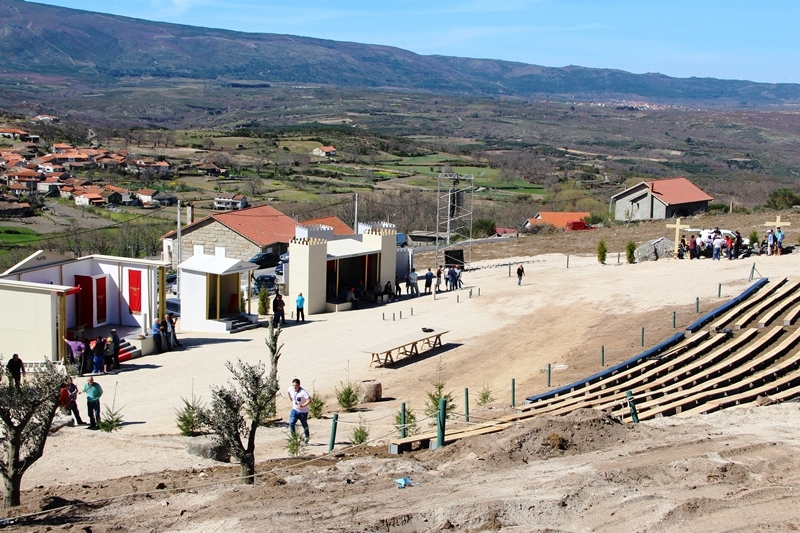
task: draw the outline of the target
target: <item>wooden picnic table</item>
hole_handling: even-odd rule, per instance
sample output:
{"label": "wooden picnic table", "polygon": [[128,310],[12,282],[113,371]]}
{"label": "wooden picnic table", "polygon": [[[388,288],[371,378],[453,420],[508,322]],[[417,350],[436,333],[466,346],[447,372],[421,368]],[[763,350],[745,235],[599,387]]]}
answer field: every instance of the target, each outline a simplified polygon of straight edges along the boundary
{"label": "wooden picnic table", "polygon": [[441,337],[450,331],[439,328],[426,328],[432,331],[420,331],[408,334],[401,337],[385,341],[380,344],[367,349],[362,350],[362,352],[371,354],[371,359],[370,366],[376,362],[382,366],[389,364],[394,363],[396,355],[398,357],[402,355],[410,357],[419,354],[419,345],[431,349],[442,346]]}

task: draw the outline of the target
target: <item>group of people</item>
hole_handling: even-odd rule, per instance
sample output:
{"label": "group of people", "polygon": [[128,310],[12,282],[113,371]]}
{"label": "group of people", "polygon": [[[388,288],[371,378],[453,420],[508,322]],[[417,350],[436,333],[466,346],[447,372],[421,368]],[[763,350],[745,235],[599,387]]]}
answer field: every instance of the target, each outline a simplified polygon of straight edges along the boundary
{"label": "group of people", "polygon": [[[102,387],[90,376],[83,388],[83,391],[86,396],[89,419],[88,429],[94,430],[99,429],[100,415],[100,398],[103,393]],[[58,398],[59,404],[62,408],[72,414],[77,425],[83,425],[85,424],[81,418],[77,404],[77,397],[80,391],[71,378],[67,378],[61,387]]]}
{"label": "group of people", "polygon": [[[724,254],[728,260],[738,259],[746,249],[740,232],[736,231],[731,234],[724,234],[718,227],[704,236],[700,235],[690,235],[687,240],[686,236],[682,236],[678,249],[678,258],[683,259],[688,255],[689,259],[698,259],[702,257],[709,257],[713,260],[720,260]],[[775,231],[769,230],[762,245],[766,248],[767,255],[782,255],[785,234],[779,226]],[[757,247],[759,243],[751,243]]]}
{"label": "group of people", "polygon": [[152,325],[151,330],[156,346],[158,353],[162,353],[165,351],[170,351],[176,348],[183,346],[177,338],[175,325],[177,320],[173,312],[165,314],[162,320],[155,318]]}
{"label": "group of people", "polygon": [[[460,289],[463,285],[462,276],[463,271],[459,265],[453,266],[438,266],[434,274],[430,267],[423,276],[424,282],[424,294],[431,294],[434,289],[436,293]],[[414,267],[405,277],[406,290],[406,294],[416,298],[420,295],[419,288],[419,275]]]}
{"label": "group of people", "polygon": [[85,338],[81,341],[68,340],[65,336],[63,339],[68,347],[68,355],[70,363],[75,364],[80,377],[85,373],[101,374],[110,372],[115,369],[119,369],[119,355],[121,340],[117,333],[116,329],[112,329],[110,337],[99,336],[92,339]]}

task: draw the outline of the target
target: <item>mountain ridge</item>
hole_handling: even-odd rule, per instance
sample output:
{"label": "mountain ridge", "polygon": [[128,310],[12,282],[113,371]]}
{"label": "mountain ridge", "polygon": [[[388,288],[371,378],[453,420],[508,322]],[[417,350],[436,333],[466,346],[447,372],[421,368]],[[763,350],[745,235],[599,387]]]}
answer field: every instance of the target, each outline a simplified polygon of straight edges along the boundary
{"label": "mountain ridge", "polygon": [[551,98],[584,100],[618,98],[623,99],[655,100],[664,103],[698,104],[702,103],[731,106],[800,104],[800,84],[771,84],[709,78],[675,78],[656,73],[636,74],[614,69],[596,69],[578,66],[550,67],[498,60],[417,54],[400,48],[277,34],[257,34],[150,21],[16,0],[1,0],[0,5],[0,66],[6,75],[17,73],[66,76],[93,83],[107,83],[130,77],[251,80],[266,82],[315,83],[351,88],[408,90],[491,97]]}

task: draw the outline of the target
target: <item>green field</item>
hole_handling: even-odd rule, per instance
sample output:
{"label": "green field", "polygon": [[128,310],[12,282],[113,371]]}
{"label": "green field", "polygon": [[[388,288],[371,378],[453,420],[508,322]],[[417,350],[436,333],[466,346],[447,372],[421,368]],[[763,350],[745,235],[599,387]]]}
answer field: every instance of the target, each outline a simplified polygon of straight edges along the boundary
{"label": "green field", "polygon": [[0,225],[0,243],[5,244],[16,244],[28,241],[34,237],[38,236],[38,233],[32,230],[25,228],[5,227]]}

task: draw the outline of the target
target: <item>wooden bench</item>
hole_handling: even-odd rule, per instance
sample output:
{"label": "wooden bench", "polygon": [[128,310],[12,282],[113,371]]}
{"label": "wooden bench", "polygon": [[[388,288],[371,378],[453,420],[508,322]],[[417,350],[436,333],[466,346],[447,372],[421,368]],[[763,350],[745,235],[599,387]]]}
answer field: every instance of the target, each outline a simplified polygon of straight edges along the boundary
{"label": "wooden bench", "polygon": [[719,319],[710,326],[711,331],[721,329],[733,320],[752,307],[767,298],[789,280],[787,278],[783,278],[775,282],[770,282],[768,286],[757,294],[743,301],[737,306]]}
{"label": "wooden bench", "polygon": [[370,367],[374,363],[384,366],[395,362],[395,357],[404,356],[410,357],[419,354],[419,346],[431,349],[442,346],[441,337],[450,331],[437,328],[425,328],[432,330],[428,332],[422,331],[408,334],[402,337],[386,341],[380,344],[361,351],[371,355]]}

